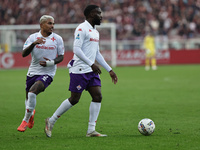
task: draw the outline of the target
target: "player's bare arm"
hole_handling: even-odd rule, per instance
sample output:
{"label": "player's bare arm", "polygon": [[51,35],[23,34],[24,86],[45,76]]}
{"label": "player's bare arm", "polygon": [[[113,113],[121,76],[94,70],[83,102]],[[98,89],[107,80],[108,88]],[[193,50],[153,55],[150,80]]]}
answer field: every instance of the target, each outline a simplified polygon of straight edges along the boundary
{"label": "player's bare arm", "polygon": [[62,62],[63,58],[64,60],[64,56],[62,55],[58,55],[58,57],[57,57],[53,60],[51,60],[45,57],[43,58],[47,61],[40,61],[40,65],[44,67],[51,66],[59,63]]}
{"label": "player's bare arm", "polygon": [[24,57],[28,56],[32,51],[35,46],[35,45],[40,44],[44,44],[45,43],[45,39],[44,38],[40,38],[38,39],[25,49],[23,50],[22,55]]}
{"label": "player's bare arm", "polygon": [[109,73],[112,79],[112,83],[113,81],[115,85],[116,84],[118,80],[118,78],[114,71],[112,69]]}

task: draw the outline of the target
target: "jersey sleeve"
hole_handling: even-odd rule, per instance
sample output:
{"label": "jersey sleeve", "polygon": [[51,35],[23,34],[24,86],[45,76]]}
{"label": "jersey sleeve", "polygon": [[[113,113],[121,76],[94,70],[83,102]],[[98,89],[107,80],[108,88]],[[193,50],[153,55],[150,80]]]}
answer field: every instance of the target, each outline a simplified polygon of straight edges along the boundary
{"label": "jersey sleeve", "polygon": [[59,37],[58,44],[58,55],[64,55],[64,50],[65,52],[64,47],[64,43],[62,37]]}
{"label": "jersey sleeve", "polygon": [[25,42],[23,46],[23,50],[32,44],[34,41],[33,35],[30,35]]}
{"label": "jersey sleeve", "polygon": [[112,69],[107,63],[101,54],[99,50],[100,49],[98,49],[96,57],[97,62],[104,68],[108,71],[108,72],[112,70]]}
{"label": "jersey sleeve", "polygon": [[74,47],[80,47],[81,49],[84,40],[85,38],[85,33],[82,27],[80,27],[80,26],[76,28],[74,35]]}

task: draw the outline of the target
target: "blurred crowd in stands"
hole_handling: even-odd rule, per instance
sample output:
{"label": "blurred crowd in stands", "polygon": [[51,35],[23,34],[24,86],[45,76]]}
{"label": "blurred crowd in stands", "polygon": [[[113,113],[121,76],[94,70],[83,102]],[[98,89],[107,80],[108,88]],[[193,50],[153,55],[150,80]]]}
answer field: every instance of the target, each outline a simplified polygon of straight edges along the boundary
{"label": "blurred crowd in stands", "polygon": [[55,19],[55,24],[61,24],[80,23],[85,20],[83,13],[84,8],[89,4],[95,4],[100,6],[103,12],[103,23],[108,23],[112,22],[116,23],[117,27],[117,36],[118,40],[122,40],[131,39],[129,40],[139,39],[143,38],[147,31],[152,30],[158,35],[167,35],[169,39],[174,37],[185,38],[183,39],[198,37],[200,34],[200,0],[40,0],[0,0],[0,25],[8,25],[31,24],[38,24],[41,16],[45,14],[52,15]]}

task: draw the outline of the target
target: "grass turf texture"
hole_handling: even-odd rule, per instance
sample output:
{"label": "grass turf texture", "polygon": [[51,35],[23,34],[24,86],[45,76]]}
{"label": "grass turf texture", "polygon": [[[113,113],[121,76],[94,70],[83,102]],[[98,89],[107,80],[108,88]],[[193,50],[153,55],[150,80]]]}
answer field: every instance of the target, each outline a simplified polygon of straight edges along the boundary
{"label": "grass turf texture", "polygon": [[[25,81],[27,69],[17,70],[4,70],[0,71],[0,121],[0,150],[37,149],[57,149],[78,149],[85,150],[83,149],[108,150],[113,149],[117,150],[126,149],[128,150],[133,149],[172,150],[176,149],[187,150],[196,150],[200,149],[200,121],[199,117],[200,113],[200,65],[184,65],[180,66],[177,65],[173,66],[160,66],[157,71],[145,71],[143,67],[119,67],[114,69],[118,76],[119,80],[117,85],[112,84],[109,75],[103,68],[101,77],[102,81],[102,90],[103,98],[101,111],[98,120],[96,130],[109,135],[104,138],[85,138],[86,134],[89,115],[89,107],[91,99],[88,93],[84,91],[80,101],[77,105],[73,107],[58,120],[54,127],[52,134],[52,138],[47,138],[44,132],[45,122],[45,118],[50,117],[64,99],[68,98],[70,94],[68,90],[69,80],[68,69],[59,68],[52,84],[47,88],[45,92],[38,95],[37,99],[35,119],[35,124],[32,129],[28,129],[23,133],[17,131],[17,127],[19,126],[24,115],[25,109],[24,103],[25,97]],[[144,118],[149,118],[153,120],[156,126],[155,132],[150,136],[144,136],[139,133],[137,129],[138,122]]]}

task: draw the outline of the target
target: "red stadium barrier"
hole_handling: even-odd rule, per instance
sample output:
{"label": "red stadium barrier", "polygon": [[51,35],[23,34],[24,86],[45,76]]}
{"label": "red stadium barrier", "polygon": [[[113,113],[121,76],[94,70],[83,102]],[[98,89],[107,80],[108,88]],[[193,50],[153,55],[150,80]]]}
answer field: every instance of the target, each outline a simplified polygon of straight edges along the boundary
{"label": "red stadium barrier", "polygon": [[[31,62],[31,55],[28,56],[23,58],[21,52],[16,52],[18,53],[1,53],[0,56],[0,68],[8,69],[11,68],[28,68]],[[64,59],[60,64],[57,65],[59,66],[66,67],[68,63],[73,56],[73,53],[71,52],[65,52]]]}
{"label": "red stadium barrier", "polygon": [[[158,51],[156,56],[158,65],[161,64],[200,64],[200,50],[186,50],[182,49],[184,50],[170,50]],[[126,66],[143,65],[145,60],[145,52],[142,50],[123,50],[121,51],[117,51],[117,66]],[[24,58],[22,57],[20,52],[16,53],[1,53],[0,56],[0,68],[6,69],[13,68],[27,68],[30,64],[31,60],[31,56],[30,55]],[[65,52],[64,59],[58,66],[62,67],[66,67],[68,63],[73,56],[73,52]],[[102,54],[107,61],[111,61],[111,52],[109,51],[102,51]]]}
{"label": "red stadium barrier", "polygon": [[170,64],[196,64],[200,63],[200,50],[183,50],[175,51],[177,50],[173,50],[171,51],[170,52]]}
{"label": "red stadium barrier", "polygon": [[[200,50],[188,50],[182,49],[184,50],[166,50],[158,51],[156,55],[158,65],[161,64],[200,64]],[[144,65],[145,61],[145,51],[143,50],[131,50],[133,51],[127,50],[123,50],[121,51],[117,51],[117,66],[121,66],[140,65]],[[107,61],[109,61],[111,60],[111,56],[110,51],[102,51],[102,54]]]}
{"label": "red stadium barrier", "polygon": [[[117,54],[117,66],[135,65],[143,65],[145,62],[145,51],[141,50],[135,50],[131,51],[127,50],[128,51],[118,51]],[[170,62],[170,51],[159,51],[157,54],[157,63],[160,64],[166,64]]]}

